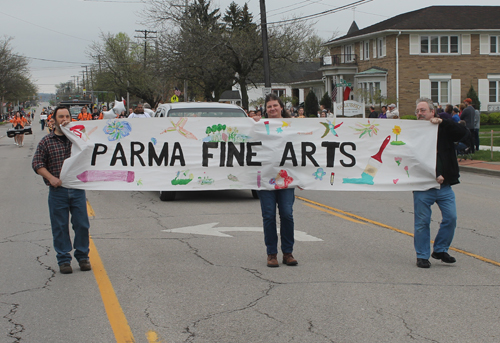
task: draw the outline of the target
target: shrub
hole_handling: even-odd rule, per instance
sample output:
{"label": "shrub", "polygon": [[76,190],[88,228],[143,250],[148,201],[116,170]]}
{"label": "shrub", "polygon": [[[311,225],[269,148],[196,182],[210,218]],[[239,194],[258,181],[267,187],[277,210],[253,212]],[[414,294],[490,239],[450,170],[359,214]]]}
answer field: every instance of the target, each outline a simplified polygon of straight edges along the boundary
{"label": "shrub", "polygon": [[471,86],[466,96],[466,97],[471,99],[472,100],[472,104],[475,109],[480,109],[480,104],[481,104],[478,98],[478,96],[473,86],[471,84]]}
{"label": "shrub", "polygon": [[314,92],[311,89],[307,95],[305,100],[305,104],[304,108],[306,116],[311,117],[317,117],[317,113],[319,109],[318,100]]}
{"label": "shrub", "polygon": [[489,123],[489,115],[484,113],[481,113],[480,116],[480,125],[488,125]]}
{"label": "shrub", "polygon": [[496,125],[500,124],[500,113],[491,113],[489,116],[489,124],[492,125]]}
{"label": "shrub", "polygon": [[416,120],[417,120],[417,117],[414,115],[403,115],[399,118],[403,119]]}
{"label": "shrub", "polygon": [[327,91],[322,98],[320,102],[320,105],[323,105],[325,109],[329,109],[333,111],[332,108],[332,101]]}

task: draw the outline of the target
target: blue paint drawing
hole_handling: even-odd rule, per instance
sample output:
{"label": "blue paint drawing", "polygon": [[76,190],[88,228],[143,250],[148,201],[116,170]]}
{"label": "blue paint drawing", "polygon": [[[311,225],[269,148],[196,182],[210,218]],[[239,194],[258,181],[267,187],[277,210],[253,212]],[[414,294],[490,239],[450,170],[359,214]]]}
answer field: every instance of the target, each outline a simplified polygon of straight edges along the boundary
{"label": "blue paint drawing", "polygon": [[315,179],[318,180],[322,181],[323,176],[327,175],[326,174],[326,172],[324,172],[323,168],[318,168],[316,172],[311,175],[315,176]]}

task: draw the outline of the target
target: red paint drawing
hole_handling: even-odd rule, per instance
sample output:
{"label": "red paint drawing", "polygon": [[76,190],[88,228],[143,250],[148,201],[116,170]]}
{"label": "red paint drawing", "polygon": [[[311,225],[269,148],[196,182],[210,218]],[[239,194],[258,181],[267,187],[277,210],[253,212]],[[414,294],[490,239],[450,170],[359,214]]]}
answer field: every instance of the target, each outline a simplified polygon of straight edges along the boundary
{"label": "red paint drawing", "polygon": [[92,170],[90,171],[86,171],[78,175],[77,174],[77,178],[84,183],[88,182],[105,181],[124,181],[129,183],[134,181],[135,177],[135,173],[132,171],[120,171],[112,170],[114,171],[96,170]]}

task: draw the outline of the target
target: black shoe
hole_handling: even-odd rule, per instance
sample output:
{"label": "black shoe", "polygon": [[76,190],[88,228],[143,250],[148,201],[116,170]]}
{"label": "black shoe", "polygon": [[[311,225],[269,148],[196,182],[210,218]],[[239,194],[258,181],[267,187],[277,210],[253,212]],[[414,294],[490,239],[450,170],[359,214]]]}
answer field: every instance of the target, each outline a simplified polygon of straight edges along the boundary
{"label": "black shoe", "polygon": [[448,254],[447,252],[442,252],[436,253],[438,252],[433,252],[431,255],[432,258],[436,259],[440,260],[439,259],[446,263],[455,263],[456,261],[456,259]]}
{"label": "black shoe", "polygon": [[89,260],[85,259],[86,260],[81,260],[80,259],[79,264],[81,271],[90,271],[92,269]]}
{"label": "black shoe", "polygon": [[427,259],[417,258],[417,264],[416,262],[417,267],[422,268],[430,268],[431,264],[429,260]]}
{"label": "black shoe", "polygon": [[71,274],[73,271],[71,266],[70,263],[64,263],[59,266],[60,268],[60,273],[63,274]]}

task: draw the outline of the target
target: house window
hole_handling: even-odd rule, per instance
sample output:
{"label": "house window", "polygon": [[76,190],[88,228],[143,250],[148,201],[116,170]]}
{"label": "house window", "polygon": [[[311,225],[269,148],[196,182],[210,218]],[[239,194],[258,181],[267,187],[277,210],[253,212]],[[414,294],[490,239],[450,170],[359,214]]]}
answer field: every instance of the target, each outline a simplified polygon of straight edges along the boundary
{"label": "house window", "polygon": [[499,43],[500,41],[500,36],[490,36],[490,53],[500,53]]}
{"label": "house window", "polygon": [[500,81],[489,81],[489,102],[492,103],[496,103],[500,102],[500,96],[499,91],[500,89],[499,84],[500,86]]}
{"label": "house window", "polygon": [[450,82],[448,81],[432,81],[431,84],[431,97],[432,101],[438,103],[442,104],[446,104],[449,103],[450,87]]}
{"label": "house window", "polygon": [[354,61],[353,46],[351,45],[346,45],[344,49],[345,57],[345,62],[352,62]]}
{"label": "house window", "polygon": [[458,36],[421,36],[420,38],[421,54],[458,54],[459,50],[459,43]]}
{"label": "house window", "polygon": [[276,94],[279,98],[280,97],[286,96],[286,89],[272,89],[272,93]]}
{"label": "house window", "polygon": [[380,57],[384,57],[386,54],[386,38],[384,37],[382,37],[377,39],[377,55],[380,59]]}
{"label": "house window", "polygon": [[370,58],[370,48],[369,48],[370,46],[369,41],[365,41],[364,44],[364,52],[363,50],[364,55],[364,59],[367,60]]}
{"label": "house window", "polygon": [[359,86],[362,90],[361,98],[367,103],[373,103],[379,100],[381,93],[380,84],[382,83],[378,82],[362,82],[358,84],[360,85]]}

